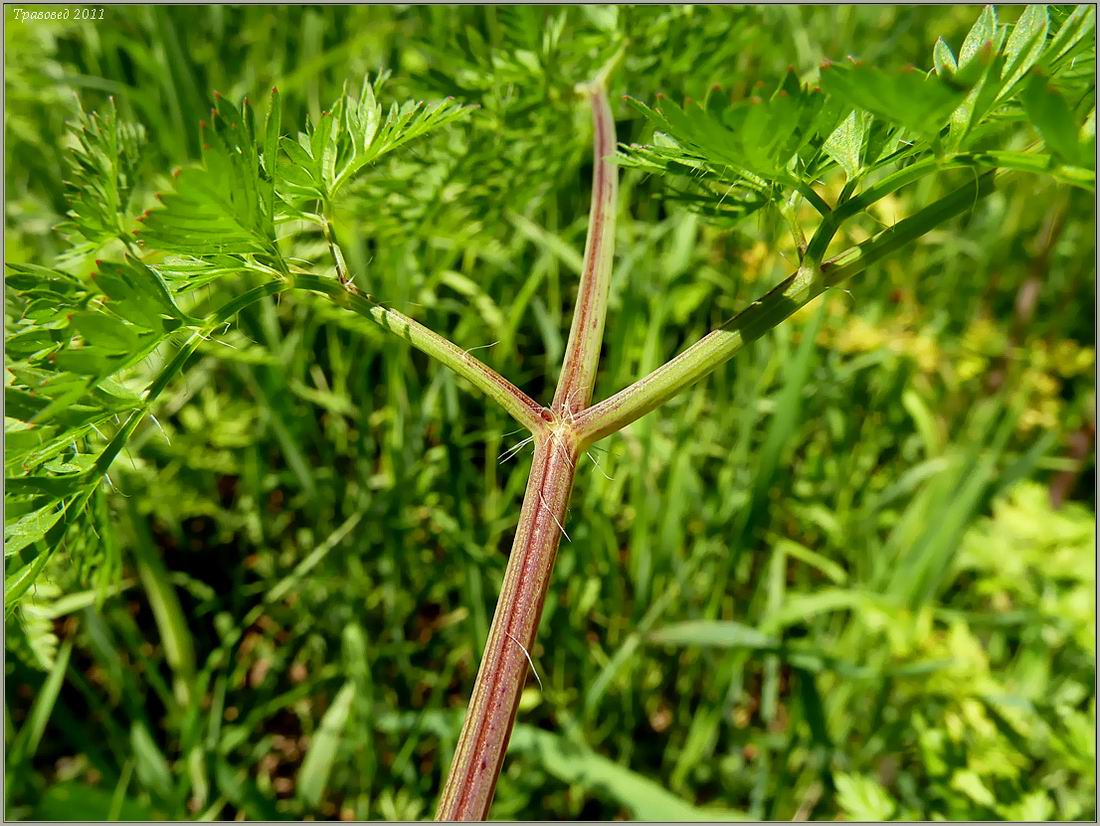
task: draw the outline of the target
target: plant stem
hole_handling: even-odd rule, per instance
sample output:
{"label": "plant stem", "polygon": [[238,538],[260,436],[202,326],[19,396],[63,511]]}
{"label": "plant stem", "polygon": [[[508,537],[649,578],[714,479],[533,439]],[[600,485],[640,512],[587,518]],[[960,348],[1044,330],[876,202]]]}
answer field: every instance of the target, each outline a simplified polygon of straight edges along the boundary
{"label": "plant stem", "polygon": [[426,327],[396,310],[376,302],[368,295],[361,292],[349,281],[342,283],[324,277],[306,274],[292,274],[293,287],[325,294],[336,303],[372,320],[385,329],[400,337],[417,349],[434,358],[473,384],[499,404],[523,426],[533,433],[539,432],[545,428],[550,418],[549,412],[509,381],[468,352]]}
{"label": "plant stem", "polygon": [[530,658],[548,588],[574,482],[578,445],[572,421],[590,403],[602,342],[613,253],[617,175],[610,157],[615,145],[614,125],[605,87],[605,71],[583,90],[591,103],[595,136],[593,190],[584,264],[571,331],[552,409],[552,421],[535,432],[535,453],[509,561],[474,689],[437,813],[438,820],[485,820],[488,815],[515,719],[521,693],[534,662]]}
{"label": "plant stem", "polygon": [[593,187],[583,269],[568,342],[552,408],[569,418],[590,404],[602,343],[612,265],[617,176],[614,166],[609,159],[615,148],[615,128],[605,88],[602,79],[584,88],[592,107],[594,135],[594,164]]}
{"label": "plant stem", "polygon": [[333,225],[332,214],[333,210],[330,204],[326,202],[323,207],[323,211],[321,215],[321,227],[333,261],[337,276],[341,284],[346,285],[350,283],[347,266],[341,250],[335,239],[335,230]]}
{"label": "plant stem", "polygon": [[986,173],[860,245],[849,249],[819,267],[814,266],[809,259],[793,274],[728,322],[711,332],[679,355],[628,387],[582,412],[574,422],[581,449],[621,429],[675,396],[731,358],[748,342],[761,336],[827,289],[838,284],[974,205],[977,201],[992,191],[993,173]]}
{"label": "plant stem", "polygon": [[908,165],[886,176],[859,194],[845,200],[830,212],[824,213],[825,218],[809,243],[805,256],[812,262],[821,261],[832,239],[844,221],[863,211],[884,197],[924,177],[951,169],[963,168],[1009,170],[1049,174],[1057,180],[1070,185],[1092,190],[1095,184],[1095,172],[1083,168],[1060,165],[1049,155],[1015,151],[988,151],[982,152],[959,153],[943,157],[927,158]]}
{"label": "plant stem", "polygon": [[437,820],[486,820],[516,716],[521,692],[534,662],[527,659],[534,643],[574,481],[576,456],[575,443],[571,438],[561,439],[554,434],[542,434],[538,439],[518,525],[498,602],[460,737],[437,813]]}

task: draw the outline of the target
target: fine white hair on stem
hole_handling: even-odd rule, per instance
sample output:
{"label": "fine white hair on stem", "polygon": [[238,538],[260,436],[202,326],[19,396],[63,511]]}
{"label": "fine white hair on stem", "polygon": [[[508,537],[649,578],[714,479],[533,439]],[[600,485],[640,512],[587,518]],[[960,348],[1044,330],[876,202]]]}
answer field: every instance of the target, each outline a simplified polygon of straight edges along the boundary
{"label": "fine white hair on stem", "polygon": [[499,340],[487,344],[475,346],[467,349],[464,351],[467,355],[476,350],[485,349],[493,347],[499,343]]}
{"label": "fine white hair on stem", "polygon": [[514,637],[511,633],[505,630],[505,634],[520,648],[528,662],[532,672],[534,675],[541,691],[544,691],[543,685],[540,677],[529,653],[519,640]]}
{"label": "fine white hair on stem", "polygon": [[588,457],[597,468],[604,477],[606,479],[609,481],[613,481],[613,477],[607,474],[607,473],[602,467],[592,454],[592,453],[587,450],[585,452]]}
{"label": "fine white hair on stem", "polygon": [[569,393],[566,399],[565,409],[571,422],[575,422],[576,416],[574,409],[575,396],[582,391],[580,387],[574,387]]}
{"label": "fine white hair on stem", "polygon": [[553,511],[547,504],[544,496],[540,490],[539,494],[542,505],[551,516],[557,526],[567,541],[571,542],[571,539]]}
{"label": "fine white hair on stem", "polygon": [[104,472],[104,477],[111,489],[120,495],[125,498],[132,498],[124,492],[119,488],[115,484],[108,473]]}
{"label": "fine white hair on stem", "polygon": [[574,467],[574,463],[570,457],[568,451],[564,446],[558,434],[556,432],[552,434],[553,442],[556,450],[560,448],[564,456],[565,460],[569,463],[570,467]]}
{"label": "fine white hair on stem", "polygon": [[204,342],[213,343],[238,351],[241,349],[227,342],[218,337],[215,337],[210,334],[199,332],[198,335]]}
{"label": "fine white hair on stem", "polygon": [[169,445],[171,445],[170,439],[162,426],[155,416],[150,411],[149,416]]}
{"label": "fine white hair on stem", "polygon": [[499,463],[503,464],[505,462],[516,456],[524,447],[534,441],[534,436],[529,436],[514,446],[503,453],[499,458]]}

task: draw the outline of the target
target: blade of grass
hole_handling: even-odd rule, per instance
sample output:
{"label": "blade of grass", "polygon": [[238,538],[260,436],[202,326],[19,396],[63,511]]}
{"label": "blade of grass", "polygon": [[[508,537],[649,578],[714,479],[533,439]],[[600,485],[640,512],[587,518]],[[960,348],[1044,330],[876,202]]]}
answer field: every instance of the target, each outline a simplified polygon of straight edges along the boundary
{"label": "blade of grass", "polygon": [[355,691],[355,684],[349,681],[339,691],[321,719],[320,724],[313,737],[297,777],[297,793],[300,799],[311,808],[320,806],[339,749],[344,730],[350,717]]}

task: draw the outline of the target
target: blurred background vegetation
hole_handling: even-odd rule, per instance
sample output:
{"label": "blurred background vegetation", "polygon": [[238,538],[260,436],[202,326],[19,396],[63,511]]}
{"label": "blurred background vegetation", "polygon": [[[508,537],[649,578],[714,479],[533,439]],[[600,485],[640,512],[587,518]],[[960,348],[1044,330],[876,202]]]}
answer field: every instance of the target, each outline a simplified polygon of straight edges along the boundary
{"label": "blurred background vegetation", "polygon": [[[581,474],[533,660],[542,682],[529,681],[494,809],[495,817],[592,818],[640,817],[1090,819],[1095,817],[1094,196],[1020,175],[978,209],[809,307],[684,396],[604,443]],[[480,656],[526,479],[528,454],[499,462],[517,438],[504,414],[459,388],[453,376],[370,325],[302,295],[246,311],[232,331],[205,346],[96,495],[96,538],[53,559],[47,580],[7,618],[5,808],[9,817],[423,818],[431,815]],[[172,169],[194,158],[213,90],[264,102],[273,84],[284,94],[284,123],[302,124],[367,72],[390,69],[387,99],[455,97],[480,106],[473,117],[373,170],[342,207],[336,223],[350,267],[375,295],[472,348],[536,397],[547,398],[559,368],[586,225],[591,169],[589,116],[568,91],[591,74],[593,48],[618,31],[631,39],[614,93],[701,97],[716,83],[739,97],[778,81],[789,64],[810,80],[824,57],[927,67],[937,35],[957,49],[978,7],[126,7],[107,7],[104,21],[6,24],[5,258],[47,264],[64,253],[66,123],[112,96],[150,138],[138,181],[147,206]],[[662,182],[625,171],[611,311],[597,399],[629,383],[744,306],[792,269],[793,248],[774,219],[717,225],[666,202]],[[881,203],[880,220],[889,225],[923,197],[919,187]],[[649,140],[642,120],[617,105],[621,142]],[[86,559],[121,561],[108,584],[90,577]],[[322,240],[294,252],[323,259]]]}

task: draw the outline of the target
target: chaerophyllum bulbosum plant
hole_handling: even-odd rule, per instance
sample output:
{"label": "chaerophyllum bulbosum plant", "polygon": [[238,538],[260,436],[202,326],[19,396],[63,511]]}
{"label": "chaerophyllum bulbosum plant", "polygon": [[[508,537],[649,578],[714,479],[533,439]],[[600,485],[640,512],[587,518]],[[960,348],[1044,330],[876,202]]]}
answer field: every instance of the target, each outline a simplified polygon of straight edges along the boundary
{"label": "chaerophyllum bulbosum plant", "polygon": [[[468,351],[376,297],[343,252],[336,217],[344,195],[384,159],[462,120],[477,126],[478,110],[457,100],[382,105],[384,74],[367,81],[296,132],[283,123],[280,94],[274,89],[262,115],[218,95],[202,130],[203,162],[180,169],[158,203],[143,211],[135,196],[145,132],[110,106],[84,116],[72,132],[68,222],[60,229],[72,248],[56,263],[7,266],[5,605],[10,618],[54,556],[95,535],[77,528],[105,518],[101,499],[111,468],[139,427],[155,426],[157,404],[203,343],[217,338],[245,307],[315,293],[338,309],[364,317],[446,366],[513,417],[534,447],[532,465],[485,651],[437,813],[439,819],[486,819],[523,690],[558,547],[569,529],[569,503],[579,463],[590,449],[702,379],[809,302],[973,210],[1009,175],[1045,175],[1069,187],[1093,190],[1095,142],[1094,9],[1081,5],[1068,13],[1031,5],[1008,27],[986,7],[956,54],[942,39],[933,46],[930,70],[839,60],[801,77],[792,70],[772,89],[733,99],[719,88],[700,101],[620,99],[611,94],[632,46],[628,39],[609,37],[592,60],[591,74],[570,80],[577,105],[590,111],[593,175],[587,237],[568,341],[553,397],[537,401]],[[671,201],[727,222],[770,211],[789,227],[798,256],[789,277],[671,360],[605,399],[593,402],[615,257],[618,181],[621,166],[666,177]],[[900,189],[917,186],[928,199],[897,222],[844,249],[845,229]],[[653,128],[648,144],[617,145],[615,113],[637,115]],[[123,380],[139,363],[159,362],[159,373],[143,392],[134,393]],[[117,577],[119,561],[109,549],[99,549],[94,568],[103,589]],[[294,241],[314,237],[327,253],[324,265],[295,256]],[[231,299],[212,307],[203,288],[214,283],[241,285]],[[78,262],[97,256],[95,271],[84,277]],[[832,196],[825,181],[843,181]]]}

